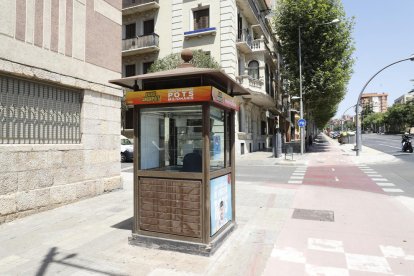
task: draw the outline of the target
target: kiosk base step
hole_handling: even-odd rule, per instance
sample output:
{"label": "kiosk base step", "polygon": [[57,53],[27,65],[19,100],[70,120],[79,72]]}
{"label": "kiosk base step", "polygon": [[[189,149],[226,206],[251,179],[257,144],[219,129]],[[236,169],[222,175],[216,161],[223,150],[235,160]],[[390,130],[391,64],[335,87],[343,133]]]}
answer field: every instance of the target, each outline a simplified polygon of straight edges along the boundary
{"label": "kiosk base step", "polygon": [[181,252],[181,253],[185,253],[204,256],[212,256],[215,252],[229,235],[236,227],[236,223],[232,222],[224,230],[208,244],[199,243],[165,238],[151,236],[138,234],[133,234],[128,240],[130,245],[140,246],[148,248]]}

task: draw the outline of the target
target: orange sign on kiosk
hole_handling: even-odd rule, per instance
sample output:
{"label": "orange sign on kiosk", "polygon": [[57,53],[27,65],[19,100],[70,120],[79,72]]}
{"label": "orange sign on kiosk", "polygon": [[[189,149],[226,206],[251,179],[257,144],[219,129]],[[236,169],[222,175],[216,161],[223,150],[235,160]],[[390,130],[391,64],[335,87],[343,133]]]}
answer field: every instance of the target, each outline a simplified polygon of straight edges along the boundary
{"label": "orange sign on kiosk", "polygon": [[179,88],[169,89],[140,91],[135,91],[127,92],[125,100],[127,105],[144,105],[155,104],[178,103],[201,102],[208,102],[212,101],[218,105],[236,110],[238,110],[238,106],[234,99],[234,98],[219,90],[211,86],[202,86],[198,87]]}

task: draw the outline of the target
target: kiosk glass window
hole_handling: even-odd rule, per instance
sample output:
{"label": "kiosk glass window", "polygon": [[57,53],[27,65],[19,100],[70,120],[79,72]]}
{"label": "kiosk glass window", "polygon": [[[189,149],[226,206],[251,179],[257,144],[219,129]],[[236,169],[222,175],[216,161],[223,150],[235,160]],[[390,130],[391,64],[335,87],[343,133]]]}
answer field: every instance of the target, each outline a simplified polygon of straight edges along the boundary
{"label": "kiosk glass window", "polygon": [[203,146],[202,125],[202,108],[199,104],[195,106],[163,107],[152,108],[154,107],[142,108],[140,111],[141,120],[140,131],[140,170],[160,170],[169,171],[198,172],[202,172],[202,150]]}
{"label": "kiosk glass window", "polygon": [[210,126],[211,130],[210,135],[210,170],[212,171],[224,168],[225,167],[224,160],[225,153],[228,147],[226,147],[228,135],[226,135],[225,128],[225,123],[226,113],[224,110],[211,106],[210,111]]}

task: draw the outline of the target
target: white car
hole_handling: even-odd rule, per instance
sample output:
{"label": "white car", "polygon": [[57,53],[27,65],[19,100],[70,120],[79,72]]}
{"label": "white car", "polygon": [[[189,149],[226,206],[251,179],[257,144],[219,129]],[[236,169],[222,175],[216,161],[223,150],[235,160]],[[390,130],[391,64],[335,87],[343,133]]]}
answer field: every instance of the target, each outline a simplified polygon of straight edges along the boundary
{"label": "white car", "polygon": [[121,162],[133,161],[133,145],[130,139],[122,135],[120,136],[121,148],[121,153],[120,151],[121,157]]}

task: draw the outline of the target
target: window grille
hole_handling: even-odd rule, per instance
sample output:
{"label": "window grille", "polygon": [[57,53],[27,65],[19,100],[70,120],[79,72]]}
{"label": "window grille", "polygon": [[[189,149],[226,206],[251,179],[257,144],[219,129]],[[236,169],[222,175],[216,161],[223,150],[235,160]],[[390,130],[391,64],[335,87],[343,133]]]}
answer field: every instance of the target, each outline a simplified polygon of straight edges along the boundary
{"label": "window grille", "polygon": [[194,30],[209,28],[209,9],[207,8],[208,9],[197,10],[193,12],[194,20]]}
{"label": "window grille", "polygon": [[81,142],[80,121],[81,104],[82,94],[80,90],[73,90],[16,78],[8,77],[0,75],[0,144],[75,144]]}

